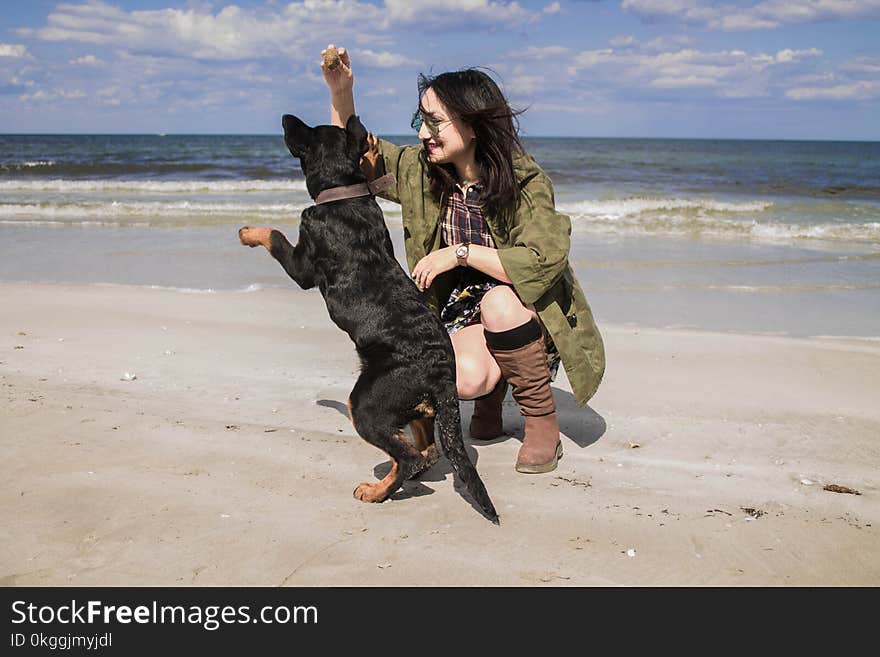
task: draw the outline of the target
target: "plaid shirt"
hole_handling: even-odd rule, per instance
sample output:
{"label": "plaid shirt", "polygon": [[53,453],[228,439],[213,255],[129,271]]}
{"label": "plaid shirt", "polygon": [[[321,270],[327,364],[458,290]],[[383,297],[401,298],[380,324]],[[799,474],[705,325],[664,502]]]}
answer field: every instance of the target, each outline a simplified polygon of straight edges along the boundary
{"label": "plaid shirt", "polygon": [[446,204],[441,227],[441,239],[445,245],[451,246],[466,242],[492,248],[496,247],[483,214],[480,202],[480,184],[476,182],[464,186],[456,185]]}

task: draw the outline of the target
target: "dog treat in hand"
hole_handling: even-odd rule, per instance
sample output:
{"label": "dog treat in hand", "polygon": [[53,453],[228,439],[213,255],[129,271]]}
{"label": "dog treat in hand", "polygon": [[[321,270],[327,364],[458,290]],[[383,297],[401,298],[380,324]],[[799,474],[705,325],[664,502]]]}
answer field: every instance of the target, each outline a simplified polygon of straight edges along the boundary
{"label": "dog treat in hand", "polygon": [[326,49],[323,56],[323,62],[326,68],[331,71],[335,70],[341,62],[338,50],[332,46]]}

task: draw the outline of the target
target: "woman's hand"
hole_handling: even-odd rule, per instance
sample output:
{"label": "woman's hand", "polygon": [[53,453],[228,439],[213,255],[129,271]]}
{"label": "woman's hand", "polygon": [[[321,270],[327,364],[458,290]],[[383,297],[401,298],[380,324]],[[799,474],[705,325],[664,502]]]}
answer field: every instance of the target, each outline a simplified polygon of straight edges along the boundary
{"label": "woman's hand", "polygon": [[[334,70],[330,70],[324,62],[324,55],[327,49],[323,49],[321,67],[324,78],[330,90],[330,124],[340,127],[345,128],[349,117],[355,113],[353,94],[353,74],[349,54],[343,46],[337,50],[339,57],[339,64]],[[329,44],[328,48],[334,47],[333,44]]]}
{"label": "woman's hand", "polygon": [[324,56],[327,49],[335,47],[330,43],[326,49],[321,51],[322,58],[321,67],[324,78],[331,91],[331,97],[349,95],[352,93],[353,83],[353,74],[351,66],[349,54],[344,47],[339,47],[338,52],[340,61],[338,66],[333,70],[328,69],[324,62]]}
{"label": "woman's hand", "polygon": [[452,269],[457,266],[457,259],[455,255],[455,247],[445,247],[428,254],[419,261],[414,268],[412,274],[413,279],[420,290],[424,291],[428,289],[436,276]]}
{"label": "woman's hand", "polygon": [[371,133],[368,133],[367,142],[367,150],[362,157],[360,161],[360,166],[367,178],[371,182],[377,178],[377,170],[379,162],[379,151],[378,138]]}

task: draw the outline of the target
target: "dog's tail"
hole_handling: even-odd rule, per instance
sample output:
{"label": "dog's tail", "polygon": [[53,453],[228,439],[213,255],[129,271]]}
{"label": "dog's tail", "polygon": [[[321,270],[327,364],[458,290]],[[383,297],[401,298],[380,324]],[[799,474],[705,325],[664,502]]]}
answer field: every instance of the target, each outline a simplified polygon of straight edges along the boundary
{"label": "dog's tail", "polygon": [[456,474],[477,504],[482,513],[495,524],[499,524],[499,517],[484,485],[475,467],[467,455],[462,435],[459,402],[456,393],[452,392],[437,400],[435,404],[439,441]]}

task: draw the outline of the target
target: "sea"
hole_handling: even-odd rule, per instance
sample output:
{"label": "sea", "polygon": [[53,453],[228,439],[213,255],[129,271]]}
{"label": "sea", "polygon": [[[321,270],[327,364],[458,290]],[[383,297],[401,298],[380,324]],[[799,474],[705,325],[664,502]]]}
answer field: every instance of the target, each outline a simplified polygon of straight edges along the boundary
{"label": "sea", "polygon": [[[525,137],[524,146],[553,180],[556,208],[572,219],[570,261],[599,324],[797,336],[842,336],[880,339],[880,142]],[[210,294],[230,289],[245,294],[268,288],[296,287],[269,254],[239,245],[237,231],[243,225],[272,225],[296,241],[300,212],[311,204],[297,160],[287,150],[280,135],[23,135],[0,135],[0,281],[142,286],[171,289],[183,294]],[[381,204],[399,261],[405,265],[400,207],[383,199]],[[385,136],[397,144],[417,143],[413,136]]]}

